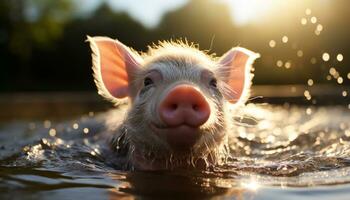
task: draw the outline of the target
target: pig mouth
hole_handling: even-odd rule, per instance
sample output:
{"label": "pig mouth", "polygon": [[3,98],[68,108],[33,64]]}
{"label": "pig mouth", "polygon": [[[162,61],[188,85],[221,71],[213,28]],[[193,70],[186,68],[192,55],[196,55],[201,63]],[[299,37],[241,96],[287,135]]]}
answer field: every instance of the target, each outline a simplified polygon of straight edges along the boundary
{"label": "pig mouth", "polygon": [[200,137],[201,133],[200,128],[187,125],[188,124],[182,124],[177,126],[165,127],[157,126],[156,124],[152,123],[151,122],[150,128],[151,126],[151,129],[155,134],[161,138],[165,139],[166,141],[174,151],[190,151],[191,149],[196,143]]}

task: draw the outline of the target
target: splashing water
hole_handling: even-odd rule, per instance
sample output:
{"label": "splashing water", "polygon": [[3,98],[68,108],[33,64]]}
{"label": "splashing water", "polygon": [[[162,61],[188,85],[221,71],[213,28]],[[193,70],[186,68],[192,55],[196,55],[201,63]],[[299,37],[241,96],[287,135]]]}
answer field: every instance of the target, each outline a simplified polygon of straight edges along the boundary
{"label": "splashing water", "polygon": [[[303,112],[304,108],[296,107],[287,108],[266,106],[264,107],[257,107],[250,104],[247,108],[247,112],[254,115],[258,123],[254,126],[243,126],[238,129],[239,135],[237,145],[232,147],[233,151],[233,158],[235,161],[227,165],[228,169],[233,168],[244,174],[257,173],[261,175],[266,175],[278,177],[289,177],[298,176],[297,182],[292,181],[287,184],[294,185],[307,185],[315,178],[314,184],[324,184],[332,181],[336,183],[338,177],[344,181],[343,174],[339,174],[339,177],[333,176],[325,182],[319,179],[319,172],[350,166],[350,144],[349,140],[350,126],[350,116],[348,110],[340,107],[336,108],[324,107],[312,107]],[[307,178],[304,183],[301,178],[307,174]],[[316,173],[313,178],[308,172]]]}
{"label": "splashing water", "polygon": [[[268,40],[268,46],[276,52],[284,51],[289,52],[285,55],[275,54],[280,56],[275,56],[273,65],[277,66],[279,68],[287,70],[299,68],[299,73],[307,73],[305,69],[308,64],[321,66],[317,75],[323,76],[330,84],[336,83],[336,85],[341,86],[349,79],[350,72],[344,72],[341,65],[345,57],[342,53],[333,54],[329,52],[338,52],[338,50],[333,47],[321,47],[328,49],[326,51],[319,53],[315,52],[315,48],[310,48],[309,44],[305,43],[304,37],[300,39],[293,37],[289,37],[285,34],[281,34],[279,38],[275,38]],[[300,18],[301,29],[307,37],[317,43],[322,41],[321,34],[328,34],[318,17],[312,15],[312,10],[308,7],[305,11],[305,15]],[[304,92],[305,99],[313,104],[317,101],[313,97],[313,93],[312,91],[315,86],[317,87],[319,76],[314,76],[314,78],[309,77],[305,80],[305,84],[309,87]],[[340,98],[344,98],[348,96],[349,88],[344,87],[344,89],[338,94]],[[294,58],[296,54],[297,58]]]}
{"label": "splashing water", "polygon": [[[249,104],[242,114],[242,118],[236,119],[238,127],[231,143],[231,156],[224,166],[219,166],[209,171],[198,172],[194,171],[150,172],[127,172],[118,170],[116,163],[123,162],[111,154],[105,139],[108,133],[104,124],[113,112],[101,114],[96,116],[84,116],[78,121],[59,123],[50,122],[50,126],[46,123],[16,123],[2,126],[0,136],[0,187],[19,189],[26,191],[41,190],[46,187],[48,191],[69,188],[74,191],[73,187],[83,188],[93,193],[89,188],[99,189],[103,194],[112,192],[113,196],[144,195],[165,195],[169,192],[187,192],[194,195],[225,195],[234,196],[243,193],[248,196],[256,191],[266,191],[268,186],[307,186],[328,185],[346,183],[350,181],[350,114],[348,109],[343,107],[310,107],[311,113],[307,114],[304,107],[288,106],[257,105]],[[182,185],[176,185],[169,183],[169,178]],[[76,191],[76,195],[83,194]]]}

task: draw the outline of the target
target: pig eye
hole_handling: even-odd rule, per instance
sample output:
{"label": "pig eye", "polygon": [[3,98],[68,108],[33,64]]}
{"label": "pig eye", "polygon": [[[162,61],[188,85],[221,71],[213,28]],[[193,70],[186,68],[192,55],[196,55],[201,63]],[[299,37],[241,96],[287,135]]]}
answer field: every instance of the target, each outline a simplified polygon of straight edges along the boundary
{"label": "pig eye", "polygon": [[214,78],[212,78],[209,83],[209,85],[215,88],[217,88],[217,80]]}
{"label": "pig eye", "polygon": [[146,87],[151,85],[154,84],[153,80],[151,78],[147,77],[144,79],[144,86]]}

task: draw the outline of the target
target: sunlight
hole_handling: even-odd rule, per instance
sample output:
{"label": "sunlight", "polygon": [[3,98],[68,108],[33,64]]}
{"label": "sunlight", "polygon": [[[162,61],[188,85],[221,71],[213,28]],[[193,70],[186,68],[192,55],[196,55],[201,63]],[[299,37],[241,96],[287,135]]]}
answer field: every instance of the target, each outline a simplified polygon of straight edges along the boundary
{"label": "sunlight", "polygon": [[250,23],[255,20],[259,19],[262,16],[266,14],[270,11],[273,6],[273,0],[221,0],[224,2],[229,4],[233,16],[234,22],[238,25],[244,25]]}
{"label": "sunlight", "polygon": [[250,182],[242,183],[242,186],[247,189],[253,191],[259,190],[257,189],[260,187],[258,182],[254,181],[256,180],[251,180]]}

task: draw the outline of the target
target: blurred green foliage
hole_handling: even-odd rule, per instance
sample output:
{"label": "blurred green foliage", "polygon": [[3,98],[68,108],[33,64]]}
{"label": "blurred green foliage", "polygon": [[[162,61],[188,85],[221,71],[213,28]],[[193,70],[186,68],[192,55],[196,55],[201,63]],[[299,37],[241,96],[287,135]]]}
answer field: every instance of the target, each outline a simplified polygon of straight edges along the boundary
{"label": "blurred green foliage", "polygon": [[[319,15],[321,21],[323,16],[324,25],[329,30],[327,35],[318,37],[314,35],[312,27],[306,28],[300,26],[300,19],[304,11],[296,12],[292,15],[282,10],[275,16],[263,20],[258,24],[254,24],[238,27],[233,24],[230,12],[226,4],[220,3],[210,0],[191,0],[184,6],[165,15],[159,25],[154,28],[146,28],[125,13],[112,10],[107,4],[103,4],[88,16],[79,16],[75,14],[77,7],[69,0],[52,1],[40,0],[1,0],[0,5],[0,91],[5,92],[47,90],[89,90],[94,89],[92,77],[90,51],[87,43],[85,43],[86,35],[101,35],[117,38],[124,43],[140,51],[147,51],[147,46],[159,40],[165,40],[183,38],[199,44],[200,49],[221,55],[230,48],[238,45],[246,47],[260,53],[262,57],[255,65],[255,76],[254,83],[259,84],[305,84],[309,78],[315,79],[315,83],[336,83],[336,81],[327,81],[326,77],[330,65],[340,65],[336,63],[325,63],[321,61],[321,55],[325,50],[334,55],[342,52],[345,58],[337,70],[345,79],[344,84],[350,84],[345,75],[349,72],[349,62],[346,58],[350,54],[349,37],[350,32],[348,19],[349,15],[347,9],[350,5],[350,1],[342,0],[333,1],[335,6],[325,10],[321,8],[317,10],[317,1],[308,1],[308,5]],[[270,48],[268,44],[271,39],[279,41],[283,35],[287,35],[292,42],[284,47]],[[276,67],[276,60],[290,61],[293,66],[289,69]],[[302,49],[304,53],[303,59],[295,56],[298,49]],[[331,21],[327,17],[331,14],[325,12],[337,13]],[[317,58],[317,64],[309,64],[312,57]]]}

